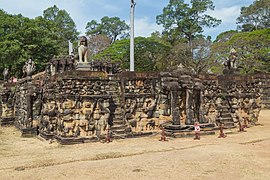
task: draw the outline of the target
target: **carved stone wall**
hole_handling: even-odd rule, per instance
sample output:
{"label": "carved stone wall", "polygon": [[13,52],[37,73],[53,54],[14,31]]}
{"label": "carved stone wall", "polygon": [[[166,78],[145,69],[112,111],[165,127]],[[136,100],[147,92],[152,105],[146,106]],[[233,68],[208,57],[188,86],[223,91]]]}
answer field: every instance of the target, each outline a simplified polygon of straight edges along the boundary
{"label": "carved stone wall", "polygon": [[13,102],[15,90],[16,90],[16,85],[15,83],[3,82],[0,85],[0,122],[1,126],[9,125],[13,125],[15,120],[14,111],[14,102]]}
{"label": "carved stone wall", "polygon": [[[43,102],[41,114],[41,121],[39,127],[40,134],[45,138],[49,138],[54,136],[61,140],[69,138],[87,138],[92,140],[103,138],[108,135],[108,127],[113,137],[124,137],[149,134],[150,132],[155,131],[163,125],[169,124],[185,126],[187,124],[191,125],[196,121],[204,122],[200,117],[201,89],[202,85],[199,79],[188,75],[174,73],[166,73],[162,74],[156,73],[143,73],[125,72],[112,75],[107,75],[107,73],[96,71],[67,71],[69,72],[56,73],[55,75],[47,77],[42,87],[42,96]],[[186,108],[190,108],[189,112]]]}
{"label": "carved stone wall", "polygon": [[28,78],[20,79],[17,83],[16,90],[14,93],[13,104],[14,104],[15,126],[22,131],[22,136],[31,136],[39,134],[37,129],[39,126],[41,117],[42,99],[43,99],[42,94],[41,86],[43,78],[43,73],[40,74],[36,74],[30,81]]}
{"label": "carved stone wall", "polygon": [[43,94],[43,103],[41,115],[42,117],[39,131],[43,136],[55,135],[59,137],[95,137],[99,138],[105,135],[108,125],[112,125],[112,120],[118,104],[119,98],[118,94],[120,87],[117,80],[110,80],[106,73],[102,72],[76,71],[71,71],[54,75],[48,78],[42,88]]}
{"label": "carved stone wall", "polygon": [[181,71],[157,73],[146,73],[124,72],[112,74],[99,67],[108,67],[101,65],[92,70],[76,70],[71,64],[72,59],[53,59],[45,72],[35,75],[31,79],[25,78],[12,85],[6,82],[2,82],[1,89],[1,99],[0,108],[2,125],[4,119],[15,118],[15,125],[24,133],[39,133],[45,139],[55,138],[62,142],[79,142],[94,141],[102,139],[109,135],[118,138],[150,134],[162,128],[166,128],[167,132],[174,133],[183,130],[192,130],[194,123],[198,122],[206,127],[214,127],[222,123],[228,128],[234,127],[239,123],[246,121],[252,124],[257,122],[260,109],[270,107],[269,74],[241,75],[227,74],[222,76],[208,75],[195,76],[185,71]]}
{"label": "carved stone wall", "polygon": [[262,73],[261,74],[257,74],[251,75],[257,83],[258,89],[259,87],[259,91],[261,98],[262,108],[270,109],[270,74]]}
{"label": "carved stone wall", "polygon": [[238,123],[240,123],[244,120],[254,123],[258,121],[258,116],[261,108],[263,104],[261,100],[262,95],[263,87],[261,86],[263,79],[259,79],[252,75],[248,76],[235,75],[231,75],[213,76],[209,75],[205,75],[200,77],[203,81],[204,87],[203,100],[203,104],[205,111],[205,115],[208,120],[212,122],[216,122],[217,124],[222,123],[228,128],[233,127]]}

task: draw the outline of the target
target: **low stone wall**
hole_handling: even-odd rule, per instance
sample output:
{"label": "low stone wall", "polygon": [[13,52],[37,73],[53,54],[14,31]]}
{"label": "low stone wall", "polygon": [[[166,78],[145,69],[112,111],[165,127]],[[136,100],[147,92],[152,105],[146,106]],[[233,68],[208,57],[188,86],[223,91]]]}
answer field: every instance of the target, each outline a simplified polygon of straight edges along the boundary
{"label": "low stone wall", "polygon": [[[62,68],[50,68],[55,70],[54,73],[47,71],[33,76],[33,78],[24,78],[13,84],[2,82],[1,89],[1,123],[6,119],[11,119],[24,135],[38,134],[46,139],[57,138],[61,143],[95,141],[111,136],[115,138],[121,138],[147,135],[162,128],[176,137],[181,137],[181,131],[192,130],[193,124],[197,121],[204,127],[209,130],[210,126],[213,129],[223,123],[227,129],[247,123],[253,124],[257,122],[259,113],[261,108],[269,108],[270,104],[269,99],[269,74],[240,75],[230,74],[220,76],[208,75],[196,76],[184,71],[156,73],[145,73],[125,72],[113,74],[108,74],[104,71],[75,70],[75,67],[61,65]],[[51,67],[56,62],[59,67],[60,60],[51,62]]]}

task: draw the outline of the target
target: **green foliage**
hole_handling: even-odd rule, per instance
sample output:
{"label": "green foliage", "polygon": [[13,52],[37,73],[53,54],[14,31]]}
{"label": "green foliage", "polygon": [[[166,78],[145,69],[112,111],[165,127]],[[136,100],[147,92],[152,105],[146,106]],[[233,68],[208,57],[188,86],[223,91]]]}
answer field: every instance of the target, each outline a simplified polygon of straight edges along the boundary
{"label": "green foliage", "polygon": [[237,33],[237,31],[235,30],[228,30],[230,31],[226,31],[219,34],[216,38],[214,42],[225,42],[229,40],[233,35]]}
{"label": "green foliage", "polygon": [[77,32],[75,23],[70,16],[65,10],[61,10],[55,5],[52,7],[50,7],[43,11],[43,15],[44,19],[48,20],[51,22],[53,22],[53,28],[54,32],[57,36],[58,41],[59,39],[60,49],[61,47],[60,52],[63,56],[64,55],[68,54],[68,40],[74,41],[78,39],[77,36],[78,38],[79,33]]}
{"label": "green foliage", "polygon": [[22,67],[25,61],[30,58],[33,58],[36,64],[38,70],[45,66],[44,65],[53,55],[58,53],[58,48],[57,39],[54,33],[48,27],[52,25],[50,22],[38,16],[36,19],[31,19],[24,17],[21,15],[10,15],[1,10],[0,11],[0,30],[1,34],[0,39],[0,56],[1,70],[5,67],[12,66],[12,73],[15,75],[20,76]]}
{"label": "green foliage", "polygon": [[211,56],[211,52],[210,47],[212,43],[211,40],[203,37],[201,37],[195,39],[192,45],[193,47],[193,57],[192,66],[191,66],[197,74],[199,74],[208,70],[209,70],[212,64],[210,56]]}
{"label": "green foliage", "polygon": [[[135,39],[135,66],[136,70],[140,72],[159,71],[165,70],[166,66],[164,66],[164,61],[170,49],[170,46],[166,44],[156,40],[152,38],[147,38],[139,37]],[[129,64],[129,59],[128,62]]]}
{"label": "green foliage", "polygon": [[93,20],[87,23],[86,30],[86,34],[89,35],[105,35],[110,38],[112,43],[120,36],[120,39],[127,37],[127,31],[129,28],[129,26],[125,23],[124,19],[122,22],[119,17],[114,17],[108,18],[110,17],[106,16],[101,19],[101,23],[99,23],[95,20]]}
{"label": "green foliage", "polygon": [[166,66],[168,70],[173,70],[177,68],[180,65],[186,68],[192,66],[192,60],[193,62],[192,55],[192,51],[191,53],[189,46],[188,47],[187,43],[182,43],[180,42],[176,44],[171,48],[167,58],[166,57],[166,62],[164,65]]}
{"label": "green foliage", "polygon": [[[222,73],[223,64],[229,57],[229,52],[231,48],[235,48],[237,52],[237,63],[240,68],[242,73],[263,72],[270,72],[270,30],[269,28],[270,0],[264,0],[256,1],[248,7],[242,7],[240,16],[237,20],[241,27],[242,31],[253,31],[251,32],[238,32],[234,30],[223,32],[217,37],[213,44],[210,39],[205,38],[201,35],[204,27],[214,27],[220,24],[221,21],[208,15],[206,10],[213,10],[214,6],[212,0],[192,0],[189,5],[183,0],[170,0],[168,5],[163,9],[163,13],[156,17],[157,24],[163,25],[164,29],[163,33],[155,32],[148,38],[139,37],[135,38],[135,70],[139,72],[159,71],[172,70],[181,65],[188,69],[192,69],[198,73],[204,72],[210,69],[214,72]],[[37,71],[43,70],[47,62],[55,55],[68,55],[68,40],[74,41],[77,40],[78,33],[74,22],[68,13],[64,10],[60,10],[57,6],[53,6],[44,10],[43,15],[32,19],[27,18],[20,15],[10,15],[0,9],[0,71],[3,71],[4,67],[12,67],[12,71],[13,75],[21,76],[21,70],[24,63],[27,59],[32,58],[37,66]],[[130,39],[125,39],[128,35],[127,31],[129,27],[125,22],[116,17],[111,17],[106,16],[102,18],[100,23],[95,20],[88,22],[86,27],[87,33],[90,37],[90,49],[93,55],[93,60],[118,62],[121,63],[123,69],[129,69],[130,49]],[[112,43],[108,48],[105,47]]]}
{"label": "green foliage", "polygon": [[256,30],[252,32],[243,32],[234,34],[229,40],[215,43],[213,44],[212,49],[213,54],[212,55],[215,59],[216,64],[216,68],[221,66],[227,60],[229,56],[229,52],[232,47],[236,49],[237,53],[237,62],[238,66],[241,70],[242,73],[266,72],[269,72],[270,68],[270,54],[269,56],[270,48],[270,29],[265,29],[261,30]]}
{"label": "green foliage", "polygon": [[203,37],[196,37],[196,39],[194,39],[191,47],[186,43],[184,43],[180,42],[173,46],[170,51],[166,59],[166,63],[165,65],[169,71],[170,70],[177,69],[179,66],[185,68],[183,69],[188,69],[198,74],[205,72],[210,68],[212,62],[210,60],[211,52],[210,48],[211,44],[211,40],[206,38],[202,36]]}
{"label": "green foliage", "polygon": [[270,28],[270,20],[269,22],[270,16],[270,0],[256,0],[250,6],[241,8],[241,13],[239,17],[237,19],[237,24],[240,24],[239,28],[243,31],[250,31],[262,29],[266,28]]}
{"label": "green foliage", "polygon": [[67,56],[68,46],[68,39],[73,40],[77,39],[78,32],[76,31],[75,24],[68,14],[65,10],[59,10],[56,6],[52,6],[54,7],[49,8],[44,11],[44,17],[40,16],[33,19],[26,18],[21,15],[12,15],[8,14],[2,10],[0,10],[0,66],[1,64],[0,70],[2,70],[6,67],[12,66],[11,74],[16,76],[21,77],[22,73],[22,67],[27,59],[32,58],[35,62],[37,71],[43,70],[47,62],[55,55],[63,54]]}
{"label": "green foliage", "polygon": [[191,41],[194,39],[196,35],[203,32],[203,27],[214,27],[220,24],[222,20],[219,20],[206,14],[206,10],[213,10],[214,8],[213,2],[210,0],[191,0],[191,7],[182,0],[170,0],[168,5],[163,9],[163,14],[157,16],[156,19],[157,24],[163,25],[166,33],[171,35],[173,39],[174,38],[181,37],[185,37],[191,45]]}
{"label": "green foliage", "polygon": [[[135,70],[138,72],[148,72],[162,70],[166,67],[163,61],[166,59],[166,55],[167,55],[170,49],[170,46],[164,43],[160,42],[155,39],[150,37],[148,38],[141,37],[137,37],[136,39],[135,37]],[[118,40],[109,47],[95,56],[94,57],[95,60],[106,61],[110,60],[113,62],[121,62],[123,70],[124,69],[129,69],[130,45],[130,40],[128,39],[124,39],[122,40]]]}

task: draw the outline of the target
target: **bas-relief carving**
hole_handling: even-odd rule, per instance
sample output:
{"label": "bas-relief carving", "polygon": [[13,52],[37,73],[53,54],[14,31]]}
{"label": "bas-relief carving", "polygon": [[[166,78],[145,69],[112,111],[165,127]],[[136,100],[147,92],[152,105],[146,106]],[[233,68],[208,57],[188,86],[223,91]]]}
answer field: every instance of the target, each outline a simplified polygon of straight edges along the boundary
{"label": "bas-relief carving", "polygon": [[157,99],[153,98],[143,98],[142,102],[138,102],[135,100],[131,100],[126,104],[130,104],[126,107],[126,113],[125,117],[127,121],[127,126],[131,128],[134,132],[137,132],[153,130],[158,130],[159,127],[168,122],[172,122],[172,116],[165,115],[159,112],[164,112],[159,109],[160,108],[157,104]]}
{"label": "bas-relief carving", "polygon": [[[106,135],[108,126],[109,119],[113,117],[116,111],[111,109],[112,104],[107,101],[109,94],[118,96],[112,98],[116,108],[120,108],[124,106],[118,104],[124,103],[126,109],[123,117],[126,121],[126,127],[131,127],[133,132],[153,131],[158,130],[158,127],[164,123],[173,123],[176,119],[180,119],[181,125],[185,126],[187,121],[192,122],[199,119],[203,116],[206,121],[201,121],[205,123],[215,123],[222,109],[226,108],[231,114],[233,121],[238,121],[245,118],[256,121],[260,110],[259,99],[255,96],[245,97],[245,93],[255,94],[260,92],[255,84],[240,85],[237,83],[232,83],[228,85],[228,89],[225,93],[216,80],[204,83],[204,90],[197,87],[198,83],[191,80],[186,81],[183,83],[177,78],[166,78],[170,81],[175,81],[177,86],[177,92],[173,94],[171,90],[166,87],[166,83],[146,78],[135,79],[125,81],[123,91],[129,97],[124,97],[124,102],[121,93],[121,88],[113,86],[119,86],[120,82],[110,84],[110,81],[103,81],[99,79],[91,79],[79,80],[80,77],[74,77],[67,79],[60,79],[48,81],[43,87],[44,94],[32,94],[33,106],[33,114],[32,119],[27,118],[27,105],[24,100],[28,91],[21,89],[21,94],[17,95],[19,104],[22,108],[16,111],[21,117],[17,119],[26,126],[34,126],[35,119],[41,119],[40,124],[40,130],[49,133],[65,137],[85,137]],[[2,117],[6,111],[6,107],[2,105]],[[93,98],[87,99],[82,99],[88,96]],[[243,97],[238,96],[238,94],[243,95]],[[41,101],[39,96],[43,96]]]}

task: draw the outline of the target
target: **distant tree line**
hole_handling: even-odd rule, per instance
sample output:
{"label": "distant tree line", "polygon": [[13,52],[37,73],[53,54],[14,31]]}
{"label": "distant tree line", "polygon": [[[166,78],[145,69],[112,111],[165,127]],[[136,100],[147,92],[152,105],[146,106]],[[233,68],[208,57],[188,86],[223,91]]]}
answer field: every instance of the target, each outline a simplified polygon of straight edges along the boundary
{"label": "distant tree line", "polygon": [[[189,4],[182,0],[170,0],[167,6],[163,8],[162,14],[156,16],[156,22],[164,28],[162,32],[153,32],[151,37],[135,37],[135,70],[140,72],[161,71],[170,71],[180,66],[193,71],[199,74],[209,71],[216,73],[221,73],[223,68],[223,63],[228,59],[230,50],[233,47],[237,52],[237,61],[242,73],[265,72],[269,72],[270,70],[270,0],[265,0],[255,1],[247,7],[242,7],[241,12],[237,20],[237,29],[220,33],[213,42],[210,37],[203,36],[203,27],[213,28],[219,25],[222,21],[207,14],[207,10],[214,10],[214,5],[212,0],[192,0]],[[22,73],[21,69],[26,60],[31,58],[35,61],[38,71],[42,71],[50,59],[54,56],[63,56],[68,55],[68,39],[77,44],[79,33],[74,22],[66,10],[61,10],[56,6],[52,6],[43,11],[43,15],[32,19],[22,16],[21,14],[15,15],[8,14],[4,10],[0,10],[0,70],[3,71],[4,67],[11,67],[13,75],[20,76]],[[111,61],[121,63],[123,69],[128,69],[129,65],[129,27],[126,22],[117,17],[112,17],[104,16],[100,21],[96,20],[90,20],[86,25],[86,34],[90,42],[91,58],[98,61]]]}
{"label": "distant tree line", "polygon": [[17,76],[21,76],[22,72],[22,67],[27,60],[31,58],[35,61],[36,65],[38,71],[43,70],[46,64],[53,56],[57,56],[63,54],[67,54],[68,48],[67,40],[76,40],[79,33],[77,32],[75,23],[71,18],[69,14],[64,10],[60,10],[55,6],[54,6],[47,9],[43,11],[43,16],[39,16],[33,19],[30,19],[21,15],[13,15],[7,14],[4,10],[0,10],[0,63],[2,72],[5,67],[10,67],[13,74]]}

